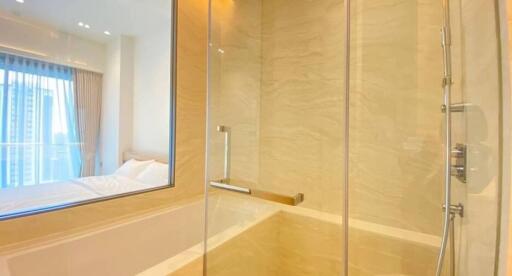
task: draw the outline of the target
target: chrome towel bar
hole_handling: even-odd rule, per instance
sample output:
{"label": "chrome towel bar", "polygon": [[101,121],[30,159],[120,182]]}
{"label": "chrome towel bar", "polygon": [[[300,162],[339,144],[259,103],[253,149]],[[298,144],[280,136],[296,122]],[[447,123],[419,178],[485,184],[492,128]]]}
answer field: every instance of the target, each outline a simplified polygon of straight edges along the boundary
{"label": "chrome towel bar", "polygon": [[210,182],[210,186],[217,188],[241,193],[250,194],[251,194],[251,189],[237,186],[224,183],[220,182],[222,181],[215,182],[211,181],[213,182]]}
{"label": "chrome towel bar", "polygon": [[275,202],[288,205],[295,206],[303,202],[304,200],[304,194],[298,193],[292,196],[288,196],[260,190],[243,187],[238,186],[229,184],[222,181],[212,181],[209,183],[211,187],[245,194],[258,198]]}

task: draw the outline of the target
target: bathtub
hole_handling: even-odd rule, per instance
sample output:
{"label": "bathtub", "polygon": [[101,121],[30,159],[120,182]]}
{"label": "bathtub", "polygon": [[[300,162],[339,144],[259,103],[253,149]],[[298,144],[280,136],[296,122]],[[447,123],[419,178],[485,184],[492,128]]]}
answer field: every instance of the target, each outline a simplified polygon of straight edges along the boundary
{"label": "bathtub", "polygon": [[[38,245],[9,252],[0,257],[0,276],[52,276],[71,275],[75,276],[106,275],[110,276],[123,275],[135,275],[184,252],[196,250],[201,247],[204,234],[204,201],[200,200],[178,207],[172,208],[114,225],[42,245]],[[272,212],[272,208],[259,205],[258,202],[246,201],[240,198],[218,195],[209,199],[210,205],[215,207],[212,212],[218,220],[208,232],[212,235],[220,234],[234,225],[239,228],[246,224]],[[191,258],[197,258],[194,254]]]}
{"label": "bathtub", "polygon": [[[342,219],[340,215],[326,213],[300,207],[278,204],[235,194],[223,197],[209,206],[209,237],[207,243],[208,263],[207,261],[208,275],[223,276],[254,276],[309,275],[341,275],[344,268],[344,259],[342,247],[344,242]],[[429,276],[434,274],[435,265],[440,238],[436,236],[354,219],[350,219],[349,242],[349,276],[406,275]],[[202,275],[204,245],[200,244],[168,259],[142,272],[137,276],[147,276],[162,275],[179,276]],[[229,225],[221,220],[225,217],[218,212],[226,207],[246,209],[250,206],[263,209],[258,212],[252,212],[255,216],[248,218],[223,229],[214,229],[220,225]]]}
{"label": "bathtub", "polygon": [[[201,271],[204,248],[204,203],[203,199],[128,220],[124,222],[69,237],[64,237],[57,241],[23,248],[3,254],[0,258],[0,276],[22,276],[101,275],[116,276],[134,275],[143,276],[174,275],[191,275],[181,273],[184,269],[196,266],[192,271]],[[208,204],[208,269],[215,275],[294,275],[293,269],[298,268],[314,275],[320,272],[315,270],[324,267],[331,270],[320,273],[324,275],[343,269],[341,216],[324,213],[304,208],[279,204],[227,192],[220,192],[210,197]],[[428,269],[435,260],[439,237],[414,232],[350,219],[350,252],[359,258],[349,258],[351,275],[366,275],[404,272],[399,270],[406,264],[412,275],[424,275],[413,271],[424,271],[427,276]],[[229,267],[228,273],[214,273]],[[233,253],[238,261],[233,263]],[[272,269],[267,272],[260,269]],[[368,259],[360,257],[368,255]]]}

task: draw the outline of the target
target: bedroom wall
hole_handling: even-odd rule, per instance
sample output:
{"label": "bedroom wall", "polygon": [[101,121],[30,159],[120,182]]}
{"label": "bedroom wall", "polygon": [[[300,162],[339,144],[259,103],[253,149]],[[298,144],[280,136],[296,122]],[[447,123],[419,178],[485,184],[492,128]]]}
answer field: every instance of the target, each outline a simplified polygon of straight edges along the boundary
{"label": "bedroom wall", "polygon": [[133,38],[122,36],[107,44],[106,63],[103,79],[102,104],[99,149],[99,174],[111,174],[118,168],[122,160],[122,153],[126,150],[130,150],[132,145],[133,79],[134,72],[133,59]]}
{"label": "bedroom wall", "polygon": [[166,156],[168,153],[169,131],[170,81],[170,35],[168,27],[163,25],[161,29],[153,30],[151,32],[136,38],[134,46],[134,83],[133,106],[133,140],[132,149],[137,152],[152,153]]}
{"label": "bedroom wall", "polygon": [[93,41],[81,38],[71,34],[62,32],[52,27],[44,25],[40,23],[34,23],[4,12],[0,12],[0,36],[3,40],[0,44],[0,51],[21,55],[65,65],[97,72],[103,72],[105,64],[105,55],[106,49],[104,45]]}
{"label": "bedroom wall", "polygon": [[[170,35],[168,27],[163,25],[161,29],[154,29],[147,33],[136,37],[123,36],[108,44],[108,50],[104,83],[103,111],[100,152],[101,174],[109,174],[115,171],[122,162],[122,154],[126,151],[133,151],[160,156],[168,156],[169,128],[170,86]],[[119,129],[111,127],[119,124]]]}

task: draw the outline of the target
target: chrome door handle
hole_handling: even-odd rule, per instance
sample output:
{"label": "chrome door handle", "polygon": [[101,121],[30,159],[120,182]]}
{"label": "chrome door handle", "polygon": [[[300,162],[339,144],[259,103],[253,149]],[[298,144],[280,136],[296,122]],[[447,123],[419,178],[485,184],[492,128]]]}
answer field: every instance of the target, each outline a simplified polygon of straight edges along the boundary
{"label": "chrome door handle", "polygon": [[218,125],[217,127],[217,131],[221,133],[224,133],[224,169],[223,176],[224,182],[228,182],[230,177],[230,128],[226,126],[222,125]]}

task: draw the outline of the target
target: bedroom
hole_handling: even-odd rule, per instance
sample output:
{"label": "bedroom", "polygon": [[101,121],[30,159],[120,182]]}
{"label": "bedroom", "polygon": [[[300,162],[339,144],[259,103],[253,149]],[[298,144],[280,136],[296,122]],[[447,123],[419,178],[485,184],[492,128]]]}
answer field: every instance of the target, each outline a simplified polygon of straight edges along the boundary
{"label": "bedroom", "polygon": [[[168,173],[170,85],[170,4],[166,1],[155,1],[145,4],[134,1],[85,1],[1,1],[0,6],[0,72],[1,114],[0,217],[8,217],[49,210],[129,193],[160,188],[169,185]],[[142,159],[148,162],[129,161],[122,169],[121,164],[131,159]]]}

